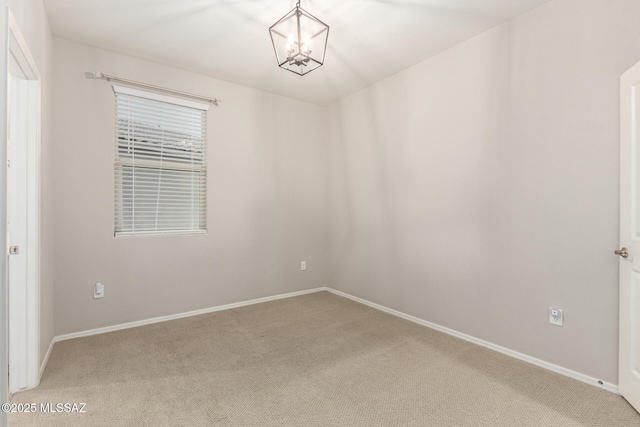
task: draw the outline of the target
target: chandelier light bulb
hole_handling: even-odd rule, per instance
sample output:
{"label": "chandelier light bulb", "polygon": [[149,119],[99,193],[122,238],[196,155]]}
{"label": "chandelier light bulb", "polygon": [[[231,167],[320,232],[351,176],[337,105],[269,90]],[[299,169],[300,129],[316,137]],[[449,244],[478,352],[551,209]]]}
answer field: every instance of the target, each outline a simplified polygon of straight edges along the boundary
{"label": "chandelier light bulb", "polygon": [[311,42],[309,37],[307,36],[305,39],[304,45],[303,46],[303,50],[306,55],[309,55],[311,52]]}

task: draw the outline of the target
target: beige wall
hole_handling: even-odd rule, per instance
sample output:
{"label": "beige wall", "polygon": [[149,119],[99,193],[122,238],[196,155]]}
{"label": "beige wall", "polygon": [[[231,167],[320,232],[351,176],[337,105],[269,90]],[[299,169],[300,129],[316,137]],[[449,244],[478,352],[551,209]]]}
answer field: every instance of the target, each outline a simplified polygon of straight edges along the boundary
{"label": "beige wall", "polygon": [[[329,109],[330,248],[334,286],[340,290],[474,336],[617,384],[618,259],[611,253],[618,245],[619,167],[619,76],[640,59],[640,1],[556,0],[334,104]],[[564,309],[565,325],[561,328],[549,325],[547,311],[550,306]]]}
{"label": "beige wall", "polygon": [[36,64],[41,77],[42,92],[41,99],[41,116],[42,120],[41,135],[41,165],[42,169],[41,194],[41,266],[40,277],[41,281],[40,300],[41,309],[40,316],[40,359],[43,360],[54,336],[54,310],[53,301],[54,271],[53,248],[53,218],[52,213],[53,205],[51,173],[51,156],[52,150],[51,119],[52,37],[44,6],[41,0],[0,0],[0,7],[8,6],[18,25],[24,37]]}
{"label": "beige wall", "polygon": [[[327,283],[325,109],[192,73],[54,38],[54,127],[55,147],[53,173],[55,197],[55,262],[56,266],[55,329],[57,335],[322,286]],[[113,238],[114,95],[109,83],[84,79],[84,71],[95,71],[223,99],[221,107],[211,107],[208,122],[208,235]],[[92,286],[96,281],[105,284],[105,298],[93,299]],[[307,260],[308,271],[300,272],[300,260]]]}

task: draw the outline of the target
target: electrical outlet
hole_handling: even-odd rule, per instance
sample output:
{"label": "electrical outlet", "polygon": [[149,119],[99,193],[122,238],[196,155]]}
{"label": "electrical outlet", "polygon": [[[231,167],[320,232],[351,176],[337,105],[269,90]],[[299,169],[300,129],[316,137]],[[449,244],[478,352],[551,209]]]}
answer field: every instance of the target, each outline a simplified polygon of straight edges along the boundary
{"label": "electrical outlet", "polygon": [[94,299],[101,298],[105,297],[104,296],[104,285],[101,283],[96,283],[94,286]]}
{"label": "electrical outlet", "polygon": [[300,268],[301,271],[305,271],[307,268],[307,266],[306,261],[301,261]]}
{"label": "electrical outlet", "polygon": [[549,323],[553,325],[559,326],[563,326],[563,309],[549,308]]}

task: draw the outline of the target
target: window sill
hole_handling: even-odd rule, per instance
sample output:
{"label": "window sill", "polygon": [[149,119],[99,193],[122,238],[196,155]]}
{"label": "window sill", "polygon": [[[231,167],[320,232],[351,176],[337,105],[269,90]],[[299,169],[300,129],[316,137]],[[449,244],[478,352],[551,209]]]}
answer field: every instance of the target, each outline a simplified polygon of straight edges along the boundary
{"label": "window sill", "polygon": [[138,232],[128,232],[114,233],[114,238],[118,239],[123,238],[150,237],[158,237],[181,236],[204,235],[208,234],[208,230],[204,230],[200,231],[160,231]]}

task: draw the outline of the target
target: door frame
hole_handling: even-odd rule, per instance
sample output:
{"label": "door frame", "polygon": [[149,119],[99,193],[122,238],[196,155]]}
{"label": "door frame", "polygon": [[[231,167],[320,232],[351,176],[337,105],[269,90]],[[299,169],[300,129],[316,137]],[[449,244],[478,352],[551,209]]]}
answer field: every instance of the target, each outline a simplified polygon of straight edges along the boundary
{"label": "door frame", "polygon": [[[40,158],[41,132],[41,79],[37,67],[26,42],[8,7],[6,9],[6,58],[3,71],[3,88],[9,96],[9,63],[12,57],[27,77],[27,88],[23,98],[27,105],[26,165],[26,194],[10,196],[26,198],[27,230],[25,254],[27,271],[25,297],[22,303],[17,303],[11,292],[11,286],[6,275],[8,264],[5,268],[6,289],[4,294],[6,298],[5,317],[9,320],[6,333],[8,375],[12,372],[12,367],[19,363],[25,367],[21,387],[16,380],[9,381],[9,393],[36,387],[39,383],[41,372],[39,361],[40,339],[39,335],[40,291]],[[8,129],[10,104],[9,97],[5,95],[4,133],[2,151],[5,159],[7,155]],[[17,346],[16,322],[11,323],[10,318],[26,319],[26,328],[21,332],[27,336],[23,346]],[[2,190],[4,206],[3,214],[6,215],[8,198],[6,168]],[[4,227],[5,246],[4,251],[8,254],[8,247],[12,243],[7,241],[6,227]]]}

